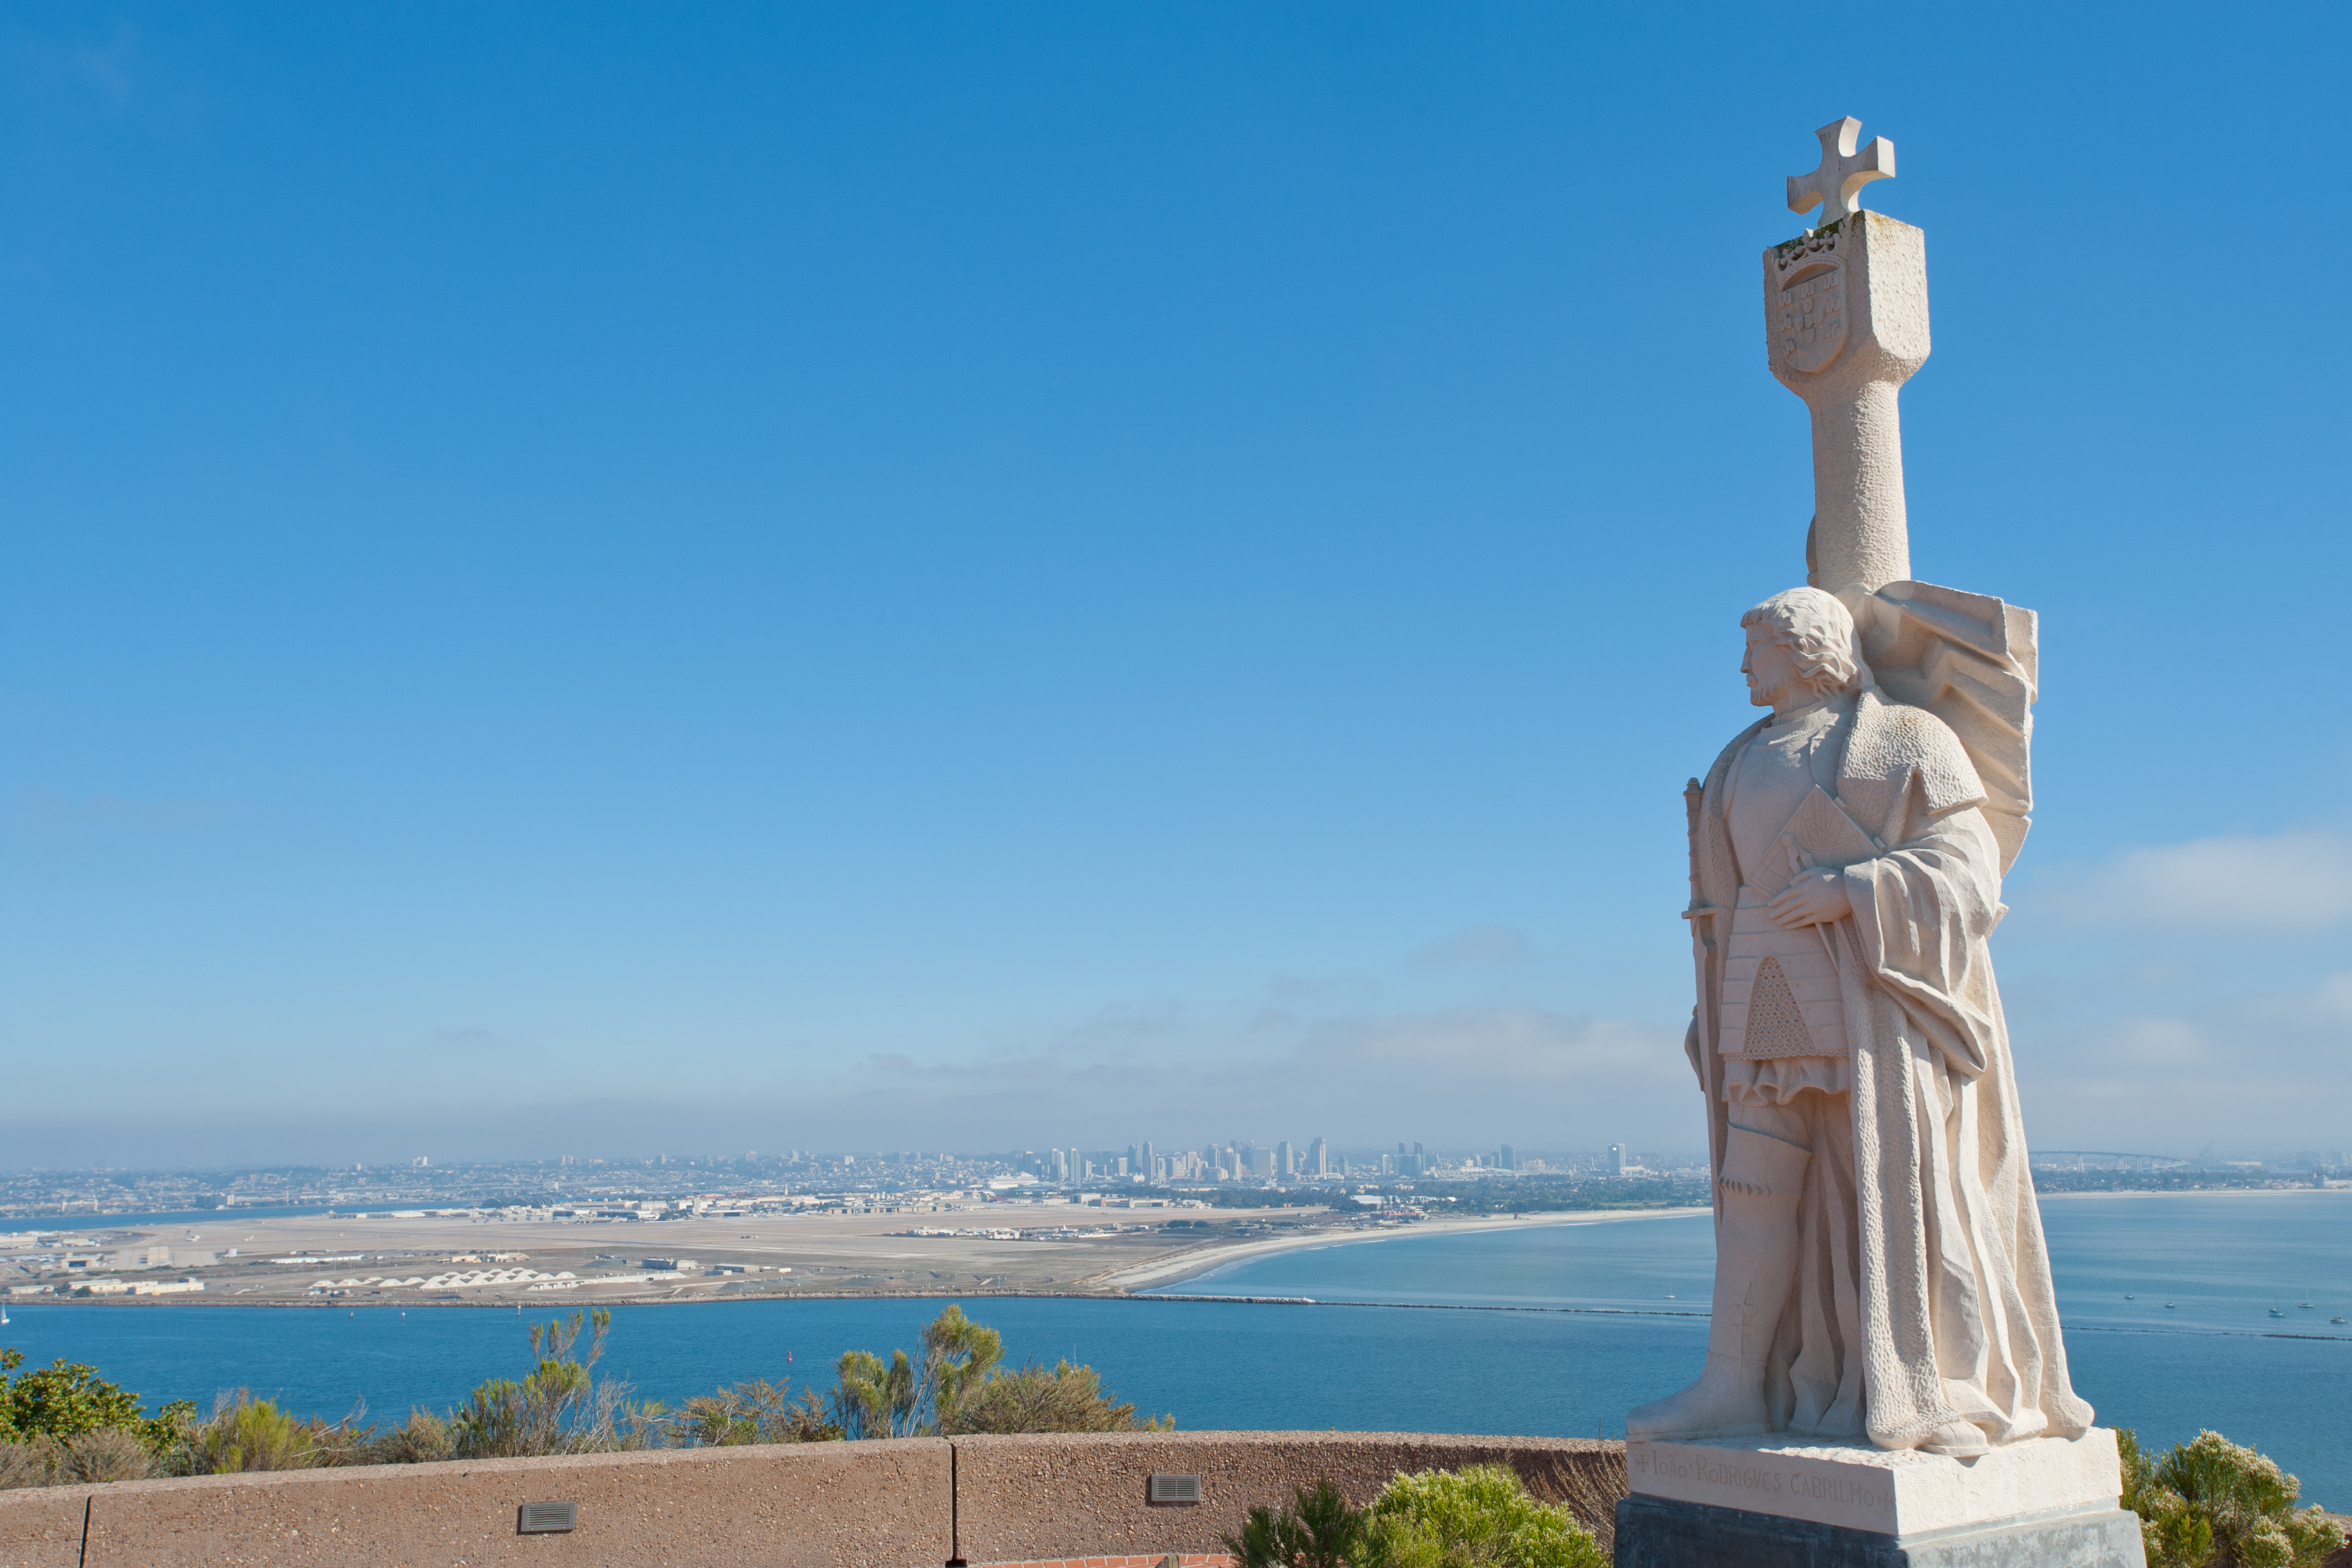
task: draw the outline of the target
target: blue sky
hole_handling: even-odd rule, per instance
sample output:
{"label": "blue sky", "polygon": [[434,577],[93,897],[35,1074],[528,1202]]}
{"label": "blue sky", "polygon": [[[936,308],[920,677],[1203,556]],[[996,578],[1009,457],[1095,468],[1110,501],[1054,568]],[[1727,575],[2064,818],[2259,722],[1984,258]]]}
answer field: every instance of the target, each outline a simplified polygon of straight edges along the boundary
{"label": "blue sky", "polygon": [[1852,112],[1900,150],[1869,203],[1927,231],[1935,355],[1903,395],[1915,573],[2042,613],[2037,820],[1998,941],[2032,1139],[2041,1146],[2267,1152],[2336,1146],[2352,1073],[2352,809],[2347,809],[2345,10],[1914,6],[1803,21],[1756,7],[1034,5],[245,7],[24,5],[0,23],[0,1164],[142,1163],[1306,1139],[1537,1149],[1695,1146],[1680,787],[1746,720],[1737,614],[1799,579],[1811,489],[1804,410],[1765,371],[1756,254],[1801,228],[1780,198],[1823,121]]}

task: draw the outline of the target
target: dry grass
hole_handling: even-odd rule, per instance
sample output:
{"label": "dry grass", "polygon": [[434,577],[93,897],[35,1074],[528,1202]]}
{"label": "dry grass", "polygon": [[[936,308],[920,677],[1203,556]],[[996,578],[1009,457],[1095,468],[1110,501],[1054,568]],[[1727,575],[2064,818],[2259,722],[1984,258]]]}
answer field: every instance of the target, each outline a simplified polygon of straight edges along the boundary
{"label": "dry grass", "polygon": [[152,1458],[134,1432],[119,1428],[101,1428],[62,1441],[42,1435],[25,1441],[0,1442],[0,1489],[139,1479],[159,1473]]}
{"label": "dry grass", "polygon": [[1613,1555],[1615,1505],[1630,1493],[1623,1444],[1612,1442],[1604,1447],[1571,1452],[1549,1451],[1510,1454],[1507,1462],[1520,1477],[1530,1495],[1542,1502],[1567,1505],[1604,1551]]}

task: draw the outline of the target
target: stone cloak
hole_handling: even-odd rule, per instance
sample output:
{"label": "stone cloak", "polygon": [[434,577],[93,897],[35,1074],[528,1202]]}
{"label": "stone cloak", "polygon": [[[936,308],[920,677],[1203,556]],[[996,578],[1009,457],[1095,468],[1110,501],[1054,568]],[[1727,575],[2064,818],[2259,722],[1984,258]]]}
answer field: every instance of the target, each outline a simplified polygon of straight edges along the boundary
{"label": "stone cloak", "polygon": [[[2086,1430],[2093,1411],[2072,1392],[1988,939],[2000,918],[2001,853],[1981,810],[1987,795],[1960,740],[1935,715],[1864,687],[1843,727],[1836,791],[1840,803],[1884,849],[1843,871],[1853,916],[1835,923],[1836,948],[1853,1055],[1852,1159],[1816,1160],[1801,1208],[1801,1264],[1773,1350],[1766,1386],[1774,1428],[1828,1437],[1864,1435],[1884,1448],[1913,1447],[1950,1420],[1972,1420],[1996,1443]],[[1740,880],[1725,817],[1725,780],[1762,720],[1734,739],[1710,768],[1692,816],[1692,921],[1699,998],[1685,1046],[1708,1100],[1711,1171],[1721,1171],[1727,1126],[1719,1041],[1722,968]]]}

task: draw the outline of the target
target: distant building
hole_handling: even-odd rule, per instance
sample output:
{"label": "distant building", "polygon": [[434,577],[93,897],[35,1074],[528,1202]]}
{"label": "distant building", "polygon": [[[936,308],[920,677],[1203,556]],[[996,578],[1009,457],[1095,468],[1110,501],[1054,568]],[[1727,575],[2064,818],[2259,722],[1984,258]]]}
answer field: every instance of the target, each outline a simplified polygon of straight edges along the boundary
{"label": "distant building", "polygon": [[1326,1138],[1318,1136],[1311,1141],[1308,1150],[1308,1174],[1318,1178],[1331,1175]]}
{"label": "distant building", "polygon": [[1507,1170],[1516,1171],[1519,1168],[1515,1151],[1511,1145],[1507,1143],[1500,1146],[1498,1160],[1499,1168]]}
{"label": "distant building", "polygon": [[1275,1154],[1275,1173],[1277,1177],[1287,1179],[1297,1176],[1297,1167],[1292,1145],[1286,1139],[1277,1142]]}

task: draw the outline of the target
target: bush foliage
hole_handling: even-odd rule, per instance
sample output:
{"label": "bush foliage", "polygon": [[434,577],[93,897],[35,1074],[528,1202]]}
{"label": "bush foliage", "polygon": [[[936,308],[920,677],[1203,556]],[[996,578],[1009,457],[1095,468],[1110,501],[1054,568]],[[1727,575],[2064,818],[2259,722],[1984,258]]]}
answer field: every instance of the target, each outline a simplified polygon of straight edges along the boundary
{"label": "bush foliage", "polygon": [[58,1360],[49,1367],[17,1374],[25,1357],[15,1349],[0,1349],[0,1442],[23,1443],[46,1438],[65,1444],[101,1432],[130,1432],[153,1454],[169,1449],[194,1417],[195,1407],[192,1400],[169,1403],[152,1418],[144,1416],[142,1397],[100,1378],[92,1366]]}
{"label": "bush foliage", "polygon": [[527,1325],[532,1364],[520,1378],[492,1378],[448,1411],[415,1410],[397,1426],[366,1424],[363,1408],[335,1423],[297,1416],[243,1388],[219,1397],[209,1418],[197,1420],[194,1402],[174,1402],[149,1418],[139,1395],[101,1380],[91,1366],[64,1362],[10,1379],[24,1361],[19,1352],[0,1349],[0,1488],[350,1465],[606,1452],[652,1447],[726,1446],[955,1433],[1149,1430],[1160,1426],[1103,1392],[1091,1367],[1003,1367],[1002,1336],[950,1306],[922,1331],[919,1356],[852,1352],[841,1357],[831,1393],[757,1379],[688,1401],[677,1414],[633,1398],[628,1384],[595,1373],[613,1321],[605,1309]]}
{"label": "bush foliage", "polygon": [[2125,1428],[2117,1433],[2123,1463],[2123,1507],[2139,1515],[2149,1568],[2316,1568],[2347,1542],[2346,1530],[2316,1505],[2298,1511],[2299,1481],[2256,1451],[2206,1430],[2189,1443],[2175,1445],[2161,1459],[2152,1459],[2141,1450],[2134,1432]]}
{"label": "bush foliage", "polygon": [[1608,1568],[1609,1553],[1567,1507],[1544,1504],[1530,1497],[1516,1474],[1497,1465],[1396,1476],[1364,1510],[1354,1510],[1328,1479],[1297,1490],[1294,1503],[1278,1510],[1253,1507],[1239,1532],[1223,1538],[1240,1568]]}

